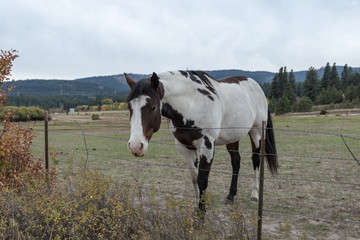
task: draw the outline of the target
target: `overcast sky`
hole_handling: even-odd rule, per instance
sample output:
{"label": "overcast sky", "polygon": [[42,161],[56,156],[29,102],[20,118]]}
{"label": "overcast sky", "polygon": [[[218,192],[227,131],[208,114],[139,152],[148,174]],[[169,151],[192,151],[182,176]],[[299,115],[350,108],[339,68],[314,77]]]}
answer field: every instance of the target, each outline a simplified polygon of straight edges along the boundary
{"label": "overcast sky", "polygon": [[319,68],[328,62],[356,67],[360,67],[360,0],[270,0],[218,0],[87,0],[1,0],[0,49],[18,49],[20,57],[14,62],[13,75],[15,79],[43,78],[72,79],[83,77],[119,74],[124,72],[147,73],[181,69],[209,70],[230,69],[278,71],[281,66],[296,70],[306,70],[311,66]]}

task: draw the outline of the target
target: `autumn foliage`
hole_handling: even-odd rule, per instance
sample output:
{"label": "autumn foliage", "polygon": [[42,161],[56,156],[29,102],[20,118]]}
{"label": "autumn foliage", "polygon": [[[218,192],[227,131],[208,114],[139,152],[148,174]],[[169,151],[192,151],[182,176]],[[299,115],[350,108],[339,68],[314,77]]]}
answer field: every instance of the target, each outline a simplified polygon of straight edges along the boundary
{"label": "autumn foliage", "polygon": [[[23,184],[25,179],[28,178],[41,177],[46,175],[43,169],[43,165],[41,160],[33,161],[30,149],[33,139],[35,135],[30,127],[23,128],[17,123],[10,121],[13,117],[13,112],[9,111],[4,117],[2,121],[2,130],[0,133],[0,190],[6,188],[17,188]],[[11,71],[13,64],[13,62],[18,56],[14,50],[6,51],[1,50],[0,59],[0,111],[3,110],[7,102],[7,94],[13,89],[10,87],[2,88],[3,83],[6,81],[10,81]]]}
{"label": "autumn foliage", "polygon": [[15,54],[16,52],[15,50],[9,51],[5,51],[1,50],[0,57],[0,109],[6,105],[7,101],[7,96],[8,92],[12,90],[12,87],[7,87],[4,89],[1,88],[4,81],[10,81],[11,71],[12,66],[13,66],[12,62],[19,56]]}

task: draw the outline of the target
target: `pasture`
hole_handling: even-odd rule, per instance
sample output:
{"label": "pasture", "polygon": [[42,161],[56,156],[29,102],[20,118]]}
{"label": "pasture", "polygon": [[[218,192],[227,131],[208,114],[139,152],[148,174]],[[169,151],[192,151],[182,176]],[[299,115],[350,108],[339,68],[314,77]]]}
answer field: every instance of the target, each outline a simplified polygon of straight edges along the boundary
{"label": "pasture", "polygon": [[[292,239],[359,239],[360,233],[360,166],[353,158],[340,135],[342,134],[346,143],[358,160],[360,156],[360,115],[349,116],[308,116],[304,117],[278,116],[273,117],[280,170],[274,177],[265,168],[263,235],[265,239],[283,238]],[[100,112],[100,120],[95,121],[91,120],[91,113],[77,113],[73,115],[54,115],[49,123],[49,144],[51,156],[50,166],[56,166],[60,174],[71,166],[81,169],[85,167],[102,173],[120,182],[130,182],[138,184],[145,192],[158,191],[156,198],[160,201],[170,194],[177,196],[193,196],[193,189],[187,166],[176,150],[173,137],[164,118],[160,131],[151,138],[147,155],[142,158],[136,158],[131,155],[126,146],[129,136],[129,118],[127,110],[118,112]],[[225,202],[231,179],[231,167],[230,158],[225,147],[215,147],[215,157],[209,179],[208,193],[213,204],[211,211],[217,212],[219,217],[230,208]],[[240,143],[241,164],[238,193],[235,199],[249,215],[257,212],[257,204],[250,201],[251,187],[253,175],[250,140],[246,137]],[[44,148],[44,126],[39,122],[33,126],[37,136],[32,146],[33,156],[43,158]],[[224,216],[224,226],[227,220]]]}

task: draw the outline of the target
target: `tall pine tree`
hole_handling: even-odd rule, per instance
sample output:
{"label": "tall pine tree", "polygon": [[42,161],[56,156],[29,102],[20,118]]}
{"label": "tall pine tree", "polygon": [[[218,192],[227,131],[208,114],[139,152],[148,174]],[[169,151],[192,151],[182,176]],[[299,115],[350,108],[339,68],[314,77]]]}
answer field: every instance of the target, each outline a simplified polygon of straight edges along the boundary
{"label": "tall pine tree", "polygon": [[283,84],[282,94],[283,96],[286,89],[288,86],[288,77],[287,68],[285,65],[283,72],[283,80],[282,78]]}
{"label": "tall pine tree", "polygon": [[273,78],[271,83],[271,87],[270,98],[277,99],[281,97],[280,95],[278,83],[279,79],[278,81],[278,75],[280,74],[276,73]]}
{"label": "tall pine tree", "polygon": [[350,81],[352,73],[352,69],[350,66],[349,68],[347,64],[345,64],[344,68],[341,74],[341,78],[340,83],[342,92],[343,91],[345,91],[347,87],[351,85]]}
{"label": "tall pine tree", "polygon": [[304,94],[314,102],[319,92],[319,80],[318,76],[317,71],[314,67],[310,67],[306,74],[306,78],[304,82]]}
{"label": "tall pine tree", "polygon": [[340,87],[340,82],[339,75],[337,70],[336,63],[334,63],[331,69],[330,77],[329,82],[329,87],[331,87],[335,86],[336,89],[339,89]]}
{"label": "tall pine tree", "polygon": [[289,75],[289,84],[291,89],[292,87],[295,97],[298,96],[297,93],[297,89],[295,76],[293,70],[292,68]]}
{"label": "tall pine tree", "polygon": [[281,67],[279,70],[278,77],[278,91],[280,95],[279,97],[283,96],[284,94],[284,92],[287,86],[288,78],[287,70],[286,65],[285,67]]}
{"label": "tall pine tree", "polygon": [[284,76],[283,71],[284,73],[284,69],[282,66],[279,70],[278,75],[278,87],[279,99],[283,94],[283,92],[285,87],[284,80]]}
{"label": "tall pine tree", "polygon": [[[294,104],[296,100],[297,89],[296,88],[295,77],[293,71],[292,69],[289,75],[289,79],[290,80],[286,81],[286,85],[285,89],[283,93],[283,95],[287,97],[291,104]],[[286,72],[286,71],[287,70],[283,71]],[[287,79],[287,76],[286,77]]]}
{"label": "tall pine tree", "polygon": [[325,89],[326,90],[329,86],[331,72],[331,68],[329,63],[328,61],[324,69],[324,73],[321,79],[321,88]]}

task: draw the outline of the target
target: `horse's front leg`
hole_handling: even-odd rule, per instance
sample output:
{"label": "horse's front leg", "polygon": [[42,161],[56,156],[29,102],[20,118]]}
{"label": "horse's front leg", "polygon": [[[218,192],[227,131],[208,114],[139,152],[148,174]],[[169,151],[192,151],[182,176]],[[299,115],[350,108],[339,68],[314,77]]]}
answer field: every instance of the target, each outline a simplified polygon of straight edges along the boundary
{"label": "horse's front leg", "polygon": [[228,151],[231,157],[231,162],[233,170],[233,172],[230,189],[229,193],[227,197],[227,200],[232,203],[234,200],[234,196],[236,195],[237,191],[238,178],[240,167],[240,162],[241,158],[238,150],[239,148],[239,141],[232,143],[226,145]]}
{"label": "horse's front leg", "polygon": [[213,140],[206,136],[204,136],[201,140],[200,148],[199,150],[200,154],[200,158],[199,171],[197,180],[200,193],[198,212],[200,218],[203,218],[206,211],[205,206],[205,197],[204,199],[205,194],[208,184],[208,180],[212,162],[214,157],[214,140]]}
{"label": "horse's front leg", "polygon": [[195,197],[198,198],[199,198],[199,191],[197,179],[198,175],[198,168],[197,170],[198,161],[197,157],[196,150],[190,149],[185,146],[175,139],[176,148],[183,158],[186,163],[187,163],[189,168],[192,181],[194,188]]}

